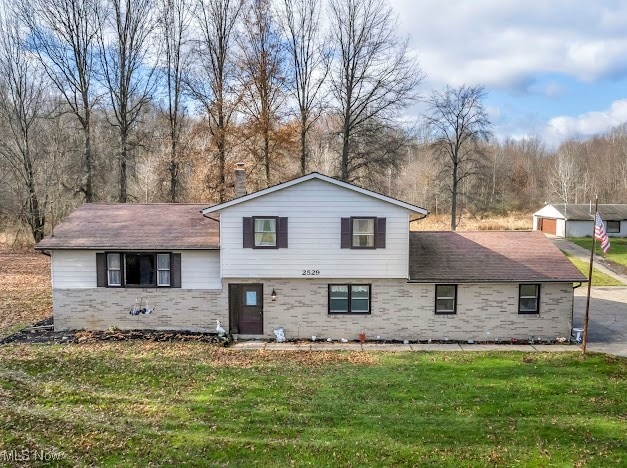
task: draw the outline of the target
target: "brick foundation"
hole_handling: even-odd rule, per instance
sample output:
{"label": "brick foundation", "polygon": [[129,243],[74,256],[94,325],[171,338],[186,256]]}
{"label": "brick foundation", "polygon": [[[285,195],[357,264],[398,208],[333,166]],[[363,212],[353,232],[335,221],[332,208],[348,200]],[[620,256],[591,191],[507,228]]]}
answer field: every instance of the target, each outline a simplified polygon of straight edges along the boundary
{"label": "brick foundation", "polygon": [[[530,336],[546,338],[569,337],[573,292],[569,283],[542,284],[539,315],[518,315],[518,283],[480,284],[459,284],[457,315],[434,315],[434,284],[410,284],[401,279],[340,280],[318,279],[231,279],[224,281],[223,290],[147,289],[122,289],[102,288],[54,290],[55,329],[106,329],[112,326],[123,329],[182,329],[196,331],[214,331],[217,318],[228,329],[228,283],[264,283],[264,331],[266,336],[273,337],[272,328],[284,327],[287,338],[309,338],[313,335],[324,338],[356,340],[361,329],[365,330],[368,338],[424,340],[506,340],[511,338],[526,339]],[[328,315],[328,283],[356,283],[372,285],[372,313],[368,315]],[[144,296],[156,311],[151,315],[130,316],[128,312],[138,298]],[[277,293],[277,300],[273,302],[270,295],[273,288]]]}

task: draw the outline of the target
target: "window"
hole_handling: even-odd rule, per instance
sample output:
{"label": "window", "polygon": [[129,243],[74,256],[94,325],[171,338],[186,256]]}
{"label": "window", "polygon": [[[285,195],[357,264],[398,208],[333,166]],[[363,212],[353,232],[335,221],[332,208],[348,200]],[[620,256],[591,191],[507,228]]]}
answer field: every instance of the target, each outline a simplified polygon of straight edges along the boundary
{"label": "window", "polygon": [[519,287],[519,314],[539,314],[539,304],[540,284],[521,284]]}
{"label": "window", "polygon": [[121,286],[121,270],[120,253],[108,253],[107,256],[107,270],[108,286]]}
{"label": "window", "polygon": [[375,218],[352,218],[352,248],[375,248]]}
{"label": "window", "polygon": [[620,233],[620,221],[606,221],[606,232],[609,233]]}
{"label": "window", "polygon": [[157,254],[157,286],[170,286],[170,254]]}
{"label": "window", "polygon": [[253,247],[257,249],[275,249],[278,247],[277,242],[277,230],[278,218],[274,217],[260,218],[253,218]]}
{"label": "window", "polygon": [[456,314],[456,305],[457,285],[436,285],[435,312],[437,314]]}
{"label": "window", "polygon": [[328,314],[347,314],[351,313],[360,314],[370,314],[371,310],[370,306],[371,300],[371,285],[359,285],[337,284],[335,285],[329,285],[329,293]]}
{"label": "window", "polygon": [[340,245],[342,249],[378,249],[386,247],[386,218],[366,216],[361,216],[357,217],[351,217],[341,218],[341,228]]}
{"label": "window", "polygon": [[106,253],[106,284],[100,284],[101,286],[118,287],[172,287],[171,264],[172,253],[128,253]]}

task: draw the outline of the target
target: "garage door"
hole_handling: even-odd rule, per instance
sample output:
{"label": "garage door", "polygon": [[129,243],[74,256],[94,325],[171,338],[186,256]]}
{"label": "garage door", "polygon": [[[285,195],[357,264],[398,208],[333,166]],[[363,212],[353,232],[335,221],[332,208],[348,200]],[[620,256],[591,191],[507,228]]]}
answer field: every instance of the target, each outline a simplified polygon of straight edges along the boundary
{"label": "garage door", "polygon": [[555,235],[556,233],[556,219],[543,218],[542,217],[540,221],[541,223],[541,231],[548,234],[552,234]]}

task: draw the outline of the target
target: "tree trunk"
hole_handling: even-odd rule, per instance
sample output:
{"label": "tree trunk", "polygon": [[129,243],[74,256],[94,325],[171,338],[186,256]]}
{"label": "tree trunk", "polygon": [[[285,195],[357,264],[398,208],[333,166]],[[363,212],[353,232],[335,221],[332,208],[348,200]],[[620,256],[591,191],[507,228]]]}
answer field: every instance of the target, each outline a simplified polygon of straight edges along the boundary
{"label": "tree trunk", "polygon": [[126,129],[120,128],[120,143],[119,166],[119,190],[118,203],[126,203],[128,199],[127,192],[127,166],[128,150],[127,143],[128,137]]}
{"label": "tree trunk", "polygon": [[457,223],[457,203],[458,181],[458,163],[453,163],[453,169],[452,174],[453,178],[452,183],[452,189],[451,212],[451,231],[456,231]]}
{"label": "tree trunk", "polygon": [[307,149],[306,144],[307,122],[307,117],[301,111],[301,117],[300,140],[300,163],[301,175],[305,175],[307,168]]}
{"label": "tree trunk", "polygon": [[170,159],[169,172],[170,170],[170,202],[175,203],[177,202],[177,193],[178,171],[178,163],[176,155],[177,150],[176,143],[176,137],[173,133],[171,136]]}
{"label": "tree trunk", "polygon": [[85,112],[83,129],[84,143],[83,153],[85,165],[85,180],[84,191],[85,201],[88,203],[95,201],[94,189],[93,186],[93,160],[91,144],[91,114],[89,108],[85,107]]}
{"label": "tree trunk", "polygon": [[341,169],[341,180],[345,182],[349,182],[349,135],[348,122],[349,116],[345,116],[345,121],[343,127],[342,148]]}
{"label": "tree trunk", "polygon": [[220,86],[218,104],[218,111],[217,146],[218,150],[219,166],[219,201],[222,202],[226,201],[226,143],[225,122],[223,105],[222,86],[222,81],[220,81]]}
{"label": "tree trunk", "polygon": [[266,186],[270,186],[270,154],[269,156],[270,149],[269,134],[269,130],[267,125],[265,125],[264,132],[264,146],[263,151],[265,171],[266,182]]}

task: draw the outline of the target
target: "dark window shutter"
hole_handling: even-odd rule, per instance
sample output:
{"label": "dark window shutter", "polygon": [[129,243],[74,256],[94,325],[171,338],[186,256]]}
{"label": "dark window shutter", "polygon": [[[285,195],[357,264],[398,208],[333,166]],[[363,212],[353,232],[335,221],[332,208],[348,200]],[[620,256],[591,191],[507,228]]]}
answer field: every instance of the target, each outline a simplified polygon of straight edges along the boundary
{"label": "dark window shutter", "polygon": [[181,288],[181,253],[172,253],[171,256],[170,274],[171,276],[171,287],[176,288]]}
{"label": "dark window shutter", "polygon": [[386,218],[377,218],[376,221],[375,248],[385,248],[386,244]]}
{"label": "dark window shutter", "polygon": [[107,258],[105,253],[96,253],[97,280],[97,287],[107,287]]}
{"label": "dark window shutter", "polygon": [[243,248],[253,248],[254,243],[253,222],[252,217],[243,217]]}
{"label": "dark window shutter", "polygon": [[341,248],[351,248],[351,228],[350,224],[351,222],[351,218],[341,218]]}
{"label": "dark window shutter", "polygon": [[288,217],[278,217],[278,231],[277,248],[288,248]]}

